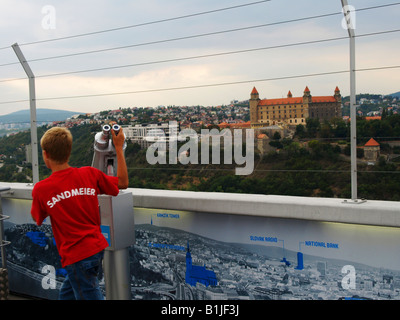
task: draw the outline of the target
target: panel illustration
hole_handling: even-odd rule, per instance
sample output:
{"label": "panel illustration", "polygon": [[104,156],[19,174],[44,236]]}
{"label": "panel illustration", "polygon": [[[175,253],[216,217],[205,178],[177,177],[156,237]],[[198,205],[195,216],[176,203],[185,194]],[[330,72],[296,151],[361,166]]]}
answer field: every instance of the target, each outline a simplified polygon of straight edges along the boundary
{"label": "panel illustration", "polygon": [[[366,299],[383,300],[400,299],[400,250],[397,245],[400,234],[400,230],[395,228],[262,217],[139,208],[134,208],[136,245],[129,247],[132,299],[139,300],[226,300],[231,299],[254,300],[309,300]],[[9,271],[10,290],[47,299],[57,299],[58,292],[65,275],[61,265],[49,222],[38,228],[26,215],[16,214],[4,223],[6,240],[12,242],[7,248],[7,264]],[[105,293],[104,279],[100,278],[100,286]],[[23,206],[29,207],[29,200]]]}

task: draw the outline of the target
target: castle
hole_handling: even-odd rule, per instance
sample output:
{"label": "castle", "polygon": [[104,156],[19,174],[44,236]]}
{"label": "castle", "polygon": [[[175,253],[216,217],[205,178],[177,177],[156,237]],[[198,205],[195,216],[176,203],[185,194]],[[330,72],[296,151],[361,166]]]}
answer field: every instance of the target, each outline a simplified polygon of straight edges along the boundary
{"label": "castle", "polygon": [[299,124],[305,125],[307,119],[312,118],[312,119],[327,120],[337,117],[341,117],[341,96],[340,91],[337,86],[333,96],[312,96],[308,87],[306,86],[302,97],[293,97],[291,92],[289,91],[286,98],[276,99],[259,99],[259,94],[255,86],[251,93],[249,102],[250,110],[250,120],[252,129],[274,125],[290,125],[295,126]]}

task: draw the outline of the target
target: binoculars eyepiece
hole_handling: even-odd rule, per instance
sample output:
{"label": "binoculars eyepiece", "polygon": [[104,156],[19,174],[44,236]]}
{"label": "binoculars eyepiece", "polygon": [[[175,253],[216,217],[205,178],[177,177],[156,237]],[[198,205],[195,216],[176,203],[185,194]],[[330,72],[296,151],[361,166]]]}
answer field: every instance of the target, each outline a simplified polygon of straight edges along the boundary
{"label": "binoculars eyepiece", "polygon": [[[111,130],[111,126],[109,125],[105,125],[102,127],[102,131],[104,135],[109,136]],[[121,127],[118,124],[114,124],[112,127],[112,131],[113,129],[116,134],[120,133],[119,132]]]}

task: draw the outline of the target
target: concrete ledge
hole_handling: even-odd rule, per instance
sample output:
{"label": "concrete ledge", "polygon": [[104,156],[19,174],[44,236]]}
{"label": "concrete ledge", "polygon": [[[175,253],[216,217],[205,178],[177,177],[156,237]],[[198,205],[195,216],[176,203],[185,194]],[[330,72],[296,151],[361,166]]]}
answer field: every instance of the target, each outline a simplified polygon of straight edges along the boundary
{"label": "concrete ledge", "polygon": [[218,213],[296,219],[358,224],[400,227],[400,203],[385,201],[367,201],[363,203],[355,203],[349,200],[345,204],[344,199],[328,198],[294,197],[290,196],[264,195],[197,192],[138,189],[131,189],[134,196],[134,206],[141,207]]}
{"label": "concrete ledge", "polygon": [[[133,193],[133,202],[136,207],[190,211],[270,217],[344,223],[396,227],[400,227],[400,203],[392,201],[378,201],[370,200],[363,203],[355,203],[349,200],[345,203],[345,199],[329,198],[296,197],[288,196],[223,193],[159,190],[130,188],[126,191]],[[32,185],[20,183],[4,183],[0,182],[0,186],[8,187],[12,189],[0,195],[5,198],[26,199],[31,200]]]}

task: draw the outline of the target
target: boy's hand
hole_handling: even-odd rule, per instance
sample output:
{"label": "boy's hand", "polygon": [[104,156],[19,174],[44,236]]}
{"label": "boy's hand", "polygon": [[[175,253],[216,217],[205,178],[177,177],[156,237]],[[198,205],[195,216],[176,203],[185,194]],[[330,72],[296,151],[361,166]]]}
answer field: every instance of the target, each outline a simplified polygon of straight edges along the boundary
{"label": "boy's hand", "polygon": [[128,174],[127,167],[123,150],[124,140],[125,142],[125,136],[123,132],[122,128],[120,128],[119,132],[116,136],[114,129],[111,130],[112,134],[113,143],[116,151],[117,159],[117,169],[118,185],[119,189],[124,189],[128,188],[129,184],[129,179]]}
{"label": "boy's hand", "polygon": [[111,130],[112,134],[113,143],[116,149],[119,148],[123,149],[123,143],[124,145],[125,137],[122,128],[120,128],[118,135],[116,135],[114,130],[113,129]]}

